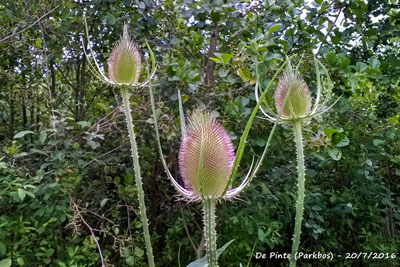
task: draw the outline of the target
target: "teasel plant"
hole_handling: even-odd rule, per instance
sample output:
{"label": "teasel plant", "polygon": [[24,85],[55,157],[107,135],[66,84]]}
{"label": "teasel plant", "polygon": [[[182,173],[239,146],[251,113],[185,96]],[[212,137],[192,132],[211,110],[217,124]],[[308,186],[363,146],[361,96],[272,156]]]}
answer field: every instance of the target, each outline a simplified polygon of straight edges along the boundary
{"label": "teasel plant", "polygon": [[[300,242],[301,228],[304,208],[305,188],[305,173],[304,154],[302,130],[304,125],[308,124],[311,119],[315,117],[323,114],[332,108],[340,98],[338,98],[332,105],[327,106],[332,97],[332,84],[328,72],[321,62],[314,57],[317,87],[317,91],[314,106],[312,103],[312,98],[310,89],[298,72],[298,66],[294,70],[288,58],[286,68],[280,77],[274,95],[276,113],[271,107],[267,101],[263,101],[264,107],[261,104],[259,107],[266,119],[275,125],[283,123],[291,125],[293,129],[294,139],[296,147],[298,180],[297,189],[298,187],[296,206],[295,224],[293,238],[290,261],[290,267],[296,266],[297,256]],[[321,68],[326,80],[326,87],[323,92],[321,82]],[[255,97],[257,101],[262,100],[259,97],[260,88],[256,84],[255,89]]]}
{"label": "teasel plant", "polygon": [[147,79],[143,82],[139,82],[142,66],[142,62],[139,50],[137,46],[132,40],[128,32],[128,25],[124,24],[122,36],[111,52],[108,61],[108,74],[107,76],[95,58],[89,36],[86,18],[84,18],[87,42],[89,51],[86,51],[84,42],[82,37],[82,43],[84,52],[89,64],[90,71],[101,81],[109,85],[120,88],[131,148],[131,154],[133,162],[135,176],[135,180],[137,188],[140,213],[140,217],[142,224],[149,267],[155,267],[150,235],[144,196],[143,184],[142,180],[137,146],[130,106],[130,91],[147,85],[156,73],[155,56],[146,40],[146,44],[150,55],[151,67],[151,71],[149,71]]}
{"label": "teasel plant", "polygon": [[[180,127],[182,132],[181,145],[179,153],[179,165],[184,184],[180,185],[170,172],[164,158],[160,140],[154,97],[151,82],[149,86],[149,90],[153,116],[153,121],[162,164],[168,177],[179,194],[188,202],[201,201],[203,206],[204,234],[206,242],[206,256],[196,261],[202,266],[217,267],[219,255],[228,247],[232,240],[218,250],[216,245],[217,235],[215,230],[216,224],[215,212],[217,203],[223,200],[230,200],[237,197],[256,175],[266,154],[276,127],[277,122],[271,130],[264,150],[258,161],[254,164],[254,158],[248,171],[239,186],[233,187],[233,181],[237,174],[238,168],[245,149],[246,140],[261,103],[266,96],[269,89],[276,78],[288,62],[284,62],[267,85],[251,114],[239,142],[236,154],[227,132],[208,112],[200,111],[194,111],[186,126],[181,100],[179,101]],[[279,117],[282,112],[277,112]]]}

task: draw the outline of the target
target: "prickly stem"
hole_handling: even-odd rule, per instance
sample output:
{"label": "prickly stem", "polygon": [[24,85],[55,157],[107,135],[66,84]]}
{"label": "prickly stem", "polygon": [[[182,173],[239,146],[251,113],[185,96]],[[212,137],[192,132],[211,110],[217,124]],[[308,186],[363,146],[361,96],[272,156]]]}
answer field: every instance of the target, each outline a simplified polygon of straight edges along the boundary
{"label": "prickly stem", "polygon": [[207,259],[208,267],[218,267],[217,258],[217,252],[216,241],[217,237],[215,229],[216,224],[215,221],[215,209],[216,199],[209,199],[203,200],[204,225],[204,231],[206,243]]}
{"label": "prickly stem", "polygon": [[131,147],[131,154],[133,161],[135,175],[135,179],[138,192],[138,197],[140,212],[140,216],[143,228],[144,235],[147,254],[149,267],[153,267],[155,266],[148,225],[148,221],[146,213],[146,208],[144,198],[144,194],[142,180],[140,171],[139,158],[137,149],[136,138],[134,131],[134,127],[131,114],[128,89],[127,87],[122,87],[121,90],[124,108],[129,136]]}
{"label": "prickly stem", "polygon": [[294,231],[293,241],[291,253],[290,263],[290,267],[296,267],[296,260],[295,256],[298,251],[300,240],[301,228],[303,216],[303,212],[305,191],[305,177],[304,156],[302,134],[302,123],[300,119],[294,123],[294,135],[296,146],[297,154],[298,186],[298,190],[296,208],[295,226]]}

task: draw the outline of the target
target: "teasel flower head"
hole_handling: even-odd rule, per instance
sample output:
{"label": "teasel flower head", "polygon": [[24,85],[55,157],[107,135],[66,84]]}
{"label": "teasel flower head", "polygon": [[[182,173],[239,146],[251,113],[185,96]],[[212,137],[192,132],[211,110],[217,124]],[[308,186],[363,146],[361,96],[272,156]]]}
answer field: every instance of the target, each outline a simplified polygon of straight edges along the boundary
{"label": "teasel flower head", "polygon": [[[260,109],[267,119],[268,120],[274,123],[278,120],[278,123],[291,123],[300,120],[304,121],[310,118],[321,115],[331,109],[337,102],[340,98],[337,99],[331,106],[327,107],[327,103],[331,97],[332,82],[331,82],[327,71],[323,65],[314,57],[315,61],[317,78],[317,93],[315,101],[313,106],[311,92],[308,86],[297,70],[294,70],[288,60],[286,69],[279,79],[277,87],[274,95],[276,112],[267,104],[269,103],[264,102],[265,106],[264,109],[260,104]],[[323,95],[321,83],[320,69],[321,67],[326,75],[327,85],[326,92],[324,93],[325,99],[321,101]],[[255,95],[257,102],[259,98],[258,94],[259,90],[258,82],[255,88]]]}
{"label": "teasel flower head", "polygon": [[[301,76],[288,69],[287,69],[279,80],[275,94],[275,104],[277,112],[280,113],[283,106],[281,117],[284,119],[293,119],[302,118],[306,116],[311,112],[311,108],[312,102],[311,93],[307,85]],[[284,101],[287,96],[286,104],[283,107]]]}
{"label": "teasel flower head", "polygon": [[[125,24],[123,28],[123,33],[120,39],[112,50],[108,60],[108,74],[107,76],[96,60],[94,54],[89,37],[86,20],[85,18],[84,22],[85,22],[87,41],[87,45],[89,49],[89,53],[85,48],[86,46],[82,38],[82,43],[85,55],[87,57],[90,71],[100,80],[107,84],[115,86],[131,86],[138,87],[145,86],[153,77],[156,71],[155,60],[154,55],[146,40],[146,44],[150,55],[152,67],[147,79],[143,82],[139,82],[140,75],[142,67],[142,60],[137,45],[132,40],[128,32],[128,26]],[[93,63],[91,60],[92,57]]]}
{"label": "teasel flower head", "polygon": [[110,55],[108,62],[108,70],[110,79],[117,84],[125,84],[129,85],[133,84],[137,84],[139,80],[141,68],[141,58],[138,50],[136,44],[132,42],[128,32],[127,25],[124,25],[123,34],[119,42],[113,49]]}
{"label": "teasel flower head", "polygon": [[179,165],[181,174],[186,188],[192,190],[193,194],[205,199],[214,198],[219,198],[223,193],[229,180],[235,156],[234,149],[230,139],[226,131],[209,113],[195,112],[191,118],[186,132],[187,134],[181,144],[179,155]]}
{"label": "teasel flower head", "polygon": [[238,187],[232,189],[230,185],[230,177],[235,158],[235,154],[233,146],[229,136],[225,129],[213,118],[211,114],[203,111],[195,111],[190,118],[186,130],[186,135],[182,141],[179,153],[179,166],[184,185],[180,186],[167,170],[168,176],[179,193],[186,198],[193,201],[197,200],[218,199],[228,199],[238,195],[250,181],[253,176],[250,175],[251,168],[246,177]]}

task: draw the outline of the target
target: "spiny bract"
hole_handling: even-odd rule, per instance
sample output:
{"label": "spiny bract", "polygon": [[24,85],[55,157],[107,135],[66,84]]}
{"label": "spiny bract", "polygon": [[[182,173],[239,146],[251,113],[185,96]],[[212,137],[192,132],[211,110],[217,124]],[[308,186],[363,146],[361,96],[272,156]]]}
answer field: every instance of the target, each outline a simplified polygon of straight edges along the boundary
{"label": "spiny bract", "polygon": [[182,177],[186,188],[192,191],[193,194],[198,196],[203,199],[217,198],[221,197],[228,183],[235,156],[234,148],[228,135],[224,128],[208,113],[198,112],[193,112],[187,128],[187,135],[182,142],[179,154],[179,164]]}

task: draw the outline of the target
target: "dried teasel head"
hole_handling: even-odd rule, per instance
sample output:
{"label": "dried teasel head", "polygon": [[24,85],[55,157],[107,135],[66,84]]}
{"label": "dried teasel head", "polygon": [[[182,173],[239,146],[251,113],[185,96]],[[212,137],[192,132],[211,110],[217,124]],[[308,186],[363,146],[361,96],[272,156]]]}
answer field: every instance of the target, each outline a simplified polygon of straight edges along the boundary
{"label": "dried teasel head", "polygon": [[235,156],[234,148],[228,135],[224,128],[208,113],[197,111],[190,118],[186,136],[182,142],[179,153],[179,164],[180,170],[186,189],[191,191],[193,197],[197,197],[203,199],[220,198],[224,192],[229,181],[230,175],[232,169]]}
{"label": "dried teasel head", "polygon": [[123,34],[120,40],[117,44],[113,49],[110,55],[108,62],[108,69],[109,77],[113,82],[117,84],[134,85],[138,83],[140,75],[141,67],[141,58],[136,44],[132,41],[130,36],[128,32],[127,25],[124,25]]}
{"label": "dried teasel head", "polygon": [[301,76],[294,72],[291,68],[287,68],[283,75],[279,80],[277,88],[275,92],[275,105],[278,113],[281,112],[282,104],[283,106],[286,96],[287,96],[286,102],[281,113],[282,119],[290,120],[294,120],[308,116],[311,112],[312,106],[312,99],[310,90],[305,82]]}

